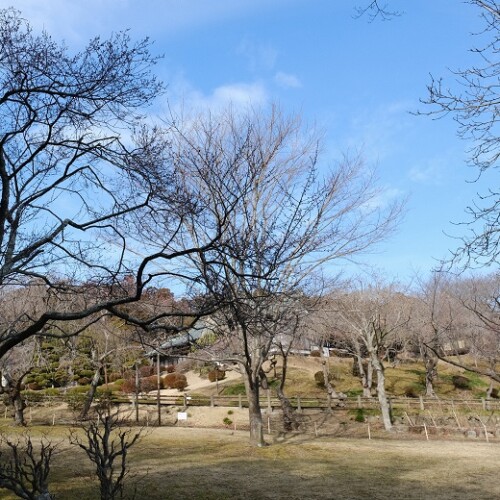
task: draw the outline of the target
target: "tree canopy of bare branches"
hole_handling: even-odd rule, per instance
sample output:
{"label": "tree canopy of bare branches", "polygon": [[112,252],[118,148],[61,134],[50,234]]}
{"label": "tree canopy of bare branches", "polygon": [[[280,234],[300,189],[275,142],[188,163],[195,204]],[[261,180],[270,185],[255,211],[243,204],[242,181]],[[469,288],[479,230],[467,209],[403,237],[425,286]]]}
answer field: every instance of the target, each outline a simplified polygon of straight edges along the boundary
{"label": "tree canopy of bare branches", "polygon": [[[134,312],[124,306],[140,299],[146,287],[153,286],[155,279],[167,275],[179,280],[179,270],[163,266],[192,251],[204,251],[199,248],[186,248],[181,240],[175,248],[172,243],[184,214],[196,208],[196,202],[188,202],[176,178],[175,167],[170,161],[168,140],[161,130],[145,125],[144,111],[164,88],[151,72],[157,60],[151,53],[149,40],[132,41],[127,32],[117,33],[107,39],[95,38],[80,52],[74,54],[44,32],[37,34],[17,10],[11,8],[0,11],[0,294],[6,302],[23,301],[17,316],[0,319],[0,357],[34,335],[74,336],[98,320],[101,314],[115,314],[131,321]],[[161,312],[146,318],[140,315],[135,323],[148,328],[169,312]],[[141,227],[154,227],[163,237],[149,241]]]}
{"label": "tree canopy of bare branches", "polygon": [[[421,113],[440,118],[450,115],[457,124],[457,134],[469,143],[469,162],[478,168],[480,174],[491,167],[497,167],[500,156],[500,138],[498,132],[499,117],[498,112],[500,97],[498,84],[500,75],[500,63],[498,59],[500,48],[500,3],[495,0],[467,0],[469,4],[478,12],[483,21],[483,29],[478,33],[474,33],[478,43],[470,50],[476,57],[476,62],[469,67],[452,71],[451,79],[431,77],[426,98],[422,100],[430,110]],[[464,224],[468,231],[458,248],[453,254],[453,261],[467,267],[490,265],[497,262],[499,253],[499,238],[498,227],[500,207],[500,191],[491,187],[486,193],[481,193],[477,200],[466,208],[469,218]]]}
{"label": "tree canopy of bare branches", "polygon": [[318,164],[318,140],[305,130],[296,119],[284,117],[275,107],[267,113],[248,112],[238,115],[230,111],[222,115],[196,120],[188,131],[182,131],[178,145],[178,167],[190,185],[185,188],[200,193],[196,198],[205,201],[196,220],[185,219],[185,231],[203,247],[204,237],[201,227],[211,228],[224,218],[228,221],[218,247],[204,254],[190,254],[191,262],[203,278],[203,284],[221,306],[217,318],[220,334],[231,341],[226,361],[234,362],[243,373],[250,407],[251,442],[263,445],[262,418],[259,403],[259,390],[265,383],[264,364],[277,335],[286,334],[303,304],[303,297],[316,289],[322,271],[334,262],[358,254],[383,238],[396,225],[401,209],[400,202],[382,211],[374,201],[378,195],[373,176],[358,158],[344,160],[322,171]]}
{"label": "tree canopy of bare branches", "polygon": [[[132,42],[127,33],[119,33],[106,40],[95,37],[81,53],[71,54],[46,33],[36,34],[15,9],[0,10],[0,258],[0,286],[3,297],[31,288],[36,290],[37,305],[32,304],[0,329],[0,358],[14,346],[58,321],[77,321],[128,299],[121,292],[112,298],[98,291],[98,285],[117,286],[127,271],[123,255],[125,237],[114,222],[148,203],[149,192],[139,186],[134,177],[131,161],[134,156],[145,161],[148,154],[144,146],[125,147],[125,135],[132,136],[142,107],[150,103],[163,88],[149,72],[156,60],[149,54],[149,41]],[[119,242],[118,250],[109,248],[110,237]]]}
{"label": "tree canopy of bare branches", "polygon": [[355,8],[356,16],[359,17],[367,16],[369,21],[372,22],[379,19],[385,21],[393,19],[393,18],[401,15],[401,12],[392,9],[389,4],[381,2],[377,0],[373,0],[361,5],[360,5]]}
{"label": "tree canopy of bare branches", "polygon": [[[395,284],[386,284],[374,278],[373,283],[367,284],[363,282],[354,281],[343,294],[335,294],[324,300],[324,306],[330,314],[330,320],[337,330],[337,338],[343,340],[345,345],[344,352],[352,356],[357,363],[362,379],[365,396],[370,396],[373,372],[377,373],[377,394],[380,404],[383,422],[387,431],[392,429],[392,417],[385,386],[385,380],[383,359],[387,357],[392,344],[402,337],[403,330],[410,318],[410,308],[406,296],[399,292]],[[363,363],[363,358],[367,358],[367,364]]]}

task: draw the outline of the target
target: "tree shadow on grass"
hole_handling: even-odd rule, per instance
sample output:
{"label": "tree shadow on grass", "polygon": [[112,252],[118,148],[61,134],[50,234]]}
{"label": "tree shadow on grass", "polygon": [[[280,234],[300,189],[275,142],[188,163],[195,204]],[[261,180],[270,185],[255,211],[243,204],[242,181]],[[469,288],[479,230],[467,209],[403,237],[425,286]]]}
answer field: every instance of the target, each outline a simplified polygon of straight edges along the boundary
{"label": "tree shadow on grass", "polygon": [[[199,448],[175,453],[170,450],[163,456],[160,450],[146,477],[140,473],[128,482],[126,488],[130,499],[136,487],[136,498],[186,500],[230,500],[267,499],[300,500],[304,499],[387,500],[421,500],[425,499],[442,500],[496,500],[500,494],[500,489],[496,484],[496,472],[494,468],[475,474],[468,470],[464,476],[453,468],[453,457],[448,464],[441,459],[429,457],[424,462],[413,462],[411,457],[397,456],[397,449],[387,456],[377,456],[377,447],[373,448],[366,442],[366,449],[356,451],[357,442],[353,441],[351,453],[346,448],[336,449],[335,442],[329,443],[329,449],[315,449],[315,444],[278,445],[263,449],[243,448],[240,458],[229,456],[235,449],[228,449],[228,456],[224,458],[224,449],[219,449],[216,457],[211,458],[215,452],[210,446],[204,454]],[[92,485],[83,476],[75,482],[68,478],[55,489],[59,500],[79,498],[83,500],[98,498],[97,484]]]}

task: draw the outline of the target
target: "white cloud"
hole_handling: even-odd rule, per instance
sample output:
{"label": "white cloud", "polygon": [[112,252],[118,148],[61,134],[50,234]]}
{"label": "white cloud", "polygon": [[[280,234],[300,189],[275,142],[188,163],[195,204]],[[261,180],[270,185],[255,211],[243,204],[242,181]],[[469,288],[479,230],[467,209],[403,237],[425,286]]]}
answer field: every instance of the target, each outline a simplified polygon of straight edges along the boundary
{"label": "white cloud", "polygon": [[[262,82],[242,82],[222,84],[215,88],[209,93],[205,93],[196,88],[181,75],[177,75],[169,86],[168,96],[169,108],[175,114],[188,115],[195,114],[206,111],[212,111],[216,112],[225,109],[229,106],[236,110],[251,107],[258,107],[267,104],[270,98],[267,90],[265,86]],[[175,103],[175,109],[171,109],[172,103]]]}
{"label": "white cloud", "polygon": [[279,71],[276,74],[274,78],[275,82],[280,86],[284,88],[298,88],[302,87],[302,84],[298,77],[292,74],[287,73]]}
{"label": "white cloud", "polygon": [[212,95],[209,99],[209,103],[213,106],[225,106],[229,104],[239,107],[239,106],[256,105],[264,104],[267,99],[267,93],[263,85],[259,83],[253,83],[249,84],[245,83],[238,83],[234,84],[224,85],[215,89]]}

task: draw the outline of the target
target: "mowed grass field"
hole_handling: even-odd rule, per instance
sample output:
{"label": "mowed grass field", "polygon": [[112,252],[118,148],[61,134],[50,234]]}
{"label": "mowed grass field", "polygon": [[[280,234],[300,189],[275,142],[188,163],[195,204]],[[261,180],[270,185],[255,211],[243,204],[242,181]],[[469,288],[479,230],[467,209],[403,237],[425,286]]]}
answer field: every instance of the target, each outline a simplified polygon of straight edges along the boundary
{"label": "mowed grass field", "polygon": [[[362,439],[298,437],[263,448],[251,448],[248,443],[248,433],[241,431],[165,427],[147,431],[142,440],[130,449],[129,462],[131,473],[126,482],[126,498],[149,499],[209,499],[213,500],[236,499],[374,499],[492,500],[500,498],[500,483],[498,479],[500,460],[500,447],[498,443],[463,441],[425,441],[382,439]],[[98,484],[91,464],[81,450],[67,443],[67,429],[58,426],[50,428],[30,428],[33,437],[45,434],[52,440],[61,442],[59,452],[54,458],[50,479],[51,489],[58,500],[99,499]],[[0,490],[0,498],[11,499],[17,498],[4,490]],[[2,432],[12,435],[13,429],[3,428]]]}

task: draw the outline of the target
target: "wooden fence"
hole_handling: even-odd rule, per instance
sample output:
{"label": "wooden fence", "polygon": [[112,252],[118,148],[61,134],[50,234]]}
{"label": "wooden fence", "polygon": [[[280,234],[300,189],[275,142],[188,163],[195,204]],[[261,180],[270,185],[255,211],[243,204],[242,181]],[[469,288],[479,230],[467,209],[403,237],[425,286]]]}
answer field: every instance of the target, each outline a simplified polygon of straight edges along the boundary
{"label": "wooden fence", "polygon": [[[393,408],[422,411],[427,410],[442,410],[446,408],[454,408],[476,412],[480,410],[493,411],[500,411],[500,400],[472,399],[451,399],[390,397],[390,403]],[[181,394],[179,395],[161,395],[159,402],[161,406],[184,406],[229,407],[248,408],[248,401],[245,395],[229,396],[214,395],[210,396]],[[331,400],[331,407],[341,409],[379,409],[379,403],[377,397],[369,398],[357,396]],[[291,405],[298,410],[307,409],[324,409],[329,407],[328,399],[324,397],[295,396],[289,398]],[[277,409],[281,407],[279,399],[275,397],[271,397],[269,393],[264,393],[261,397],[260,403],[262,408]],[[139,395],[137,401],[138,405],[158,405],[158,397],[151,395]],[[127,398],[113,396],[112,403],[129,403],[137,400],[134,395]]]}

